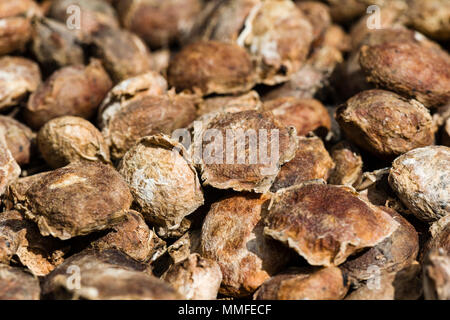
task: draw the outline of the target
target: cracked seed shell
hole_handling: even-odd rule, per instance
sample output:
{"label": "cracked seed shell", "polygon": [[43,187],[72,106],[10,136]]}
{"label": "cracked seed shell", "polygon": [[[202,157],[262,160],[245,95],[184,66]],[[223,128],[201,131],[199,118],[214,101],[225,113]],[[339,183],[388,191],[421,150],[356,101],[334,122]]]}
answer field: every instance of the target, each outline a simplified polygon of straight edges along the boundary
{"label": "cracked seed shell", "polygon": [[362,177],[363,161],[360,153],[358,149],[347,141],[343,140],[332,147],[330,153],[332,159],[335,164],[335,167],[330,176],[329,183],[337,185],[350,185],[348,186],[356,185]]}

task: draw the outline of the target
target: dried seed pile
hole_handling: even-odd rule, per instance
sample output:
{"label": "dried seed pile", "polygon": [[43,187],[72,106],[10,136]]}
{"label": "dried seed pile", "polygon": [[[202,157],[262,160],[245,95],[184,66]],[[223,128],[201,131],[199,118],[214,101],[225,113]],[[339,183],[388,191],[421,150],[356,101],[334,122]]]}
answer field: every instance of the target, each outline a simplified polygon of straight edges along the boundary
{"label": "dried seed pile", "polygon": [[450,299],[450,2],[445,0],[411,0],[377,1],[378,10],[368,15],[369,0],[0,0],[0,299],[288,299],[293,300]]}

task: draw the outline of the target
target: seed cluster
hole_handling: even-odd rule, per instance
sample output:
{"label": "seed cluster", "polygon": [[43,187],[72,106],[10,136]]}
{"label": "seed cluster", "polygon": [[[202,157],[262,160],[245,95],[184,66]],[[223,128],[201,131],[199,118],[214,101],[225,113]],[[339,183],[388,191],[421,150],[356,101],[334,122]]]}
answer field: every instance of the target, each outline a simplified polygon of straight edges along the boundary
{"label": "seed cluster", "polygon": [[0,299],[131,299],[202,300],[225,299],[286,300],[385,300],[450,299],[450,4],[449,0],[316,0],[0,0]]}

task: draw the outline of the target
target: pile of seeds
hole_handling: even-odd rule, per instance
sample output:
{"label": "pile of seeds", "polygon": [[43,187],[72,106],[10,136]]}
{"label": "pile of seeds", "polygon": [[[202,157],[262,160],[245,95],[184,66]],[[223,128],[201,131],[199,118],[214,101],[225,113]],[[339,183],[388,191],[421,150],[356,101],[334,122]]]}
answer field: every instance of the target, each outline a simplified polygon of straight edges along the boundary
{"label": "pile of seeds", "polygon": [[442,0],[347,1],[249,0],[0,0],[0,299],[328,299],[366,300],[450,299],[450,1]]}

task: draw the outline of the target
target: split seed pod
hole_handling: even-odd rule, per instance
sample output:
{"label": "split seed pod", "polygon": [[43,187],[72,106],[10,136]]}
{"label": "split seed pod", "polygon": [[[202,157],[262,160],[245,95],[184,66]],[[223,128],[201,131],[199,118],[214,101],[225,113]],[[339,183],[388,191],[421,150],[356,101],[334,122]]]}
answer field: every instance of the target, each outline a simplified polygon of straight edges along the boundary
{"label": "split seed pod", "polygon": [[436,129],[429,111],[421,104],[414,100],[407,100],[400,96],[391,92],[380,90],[368,90],[360,93],[348,100],[346,104],[339,108],[336,113],[336,118],[347,137],[349,139],[360,147],[377,156],[383,158],[390,159],[416,148],[432,145],[434,142],[434,136]]}
{"label": "split seed pod", "polygon": [[97,163],[73,163],[65,167],[57,169],[45,175],[39,180],[31,185],[26,192],[26,200],[21,204],[27,217],[36,222],[43,236],[49,235],[65,240],[76,236],[85,235],[95,231],[104,230],[122,221],[132,202],[132,196],[125,182],[120,175],[112,167]]}
{"label": "split seed pod", "polygon": [[190,300],[212,300],[216,299],[222,279],[222,274],[219,265],[213,260],[201,257],[199,254],[192,254],[185,260],[177,264],[172,265],[163,276],[162,279],[169,283],[187,299]]}
{"label": "split seed pod", "polygon": [[62,167],[76,161],[97,161],[109,163],[109,149],[98,129],[88,121],[82,118],[70,116],[65,116],[53,119],[46,123],[40,130],[37,139],[39,149],[44,159],[51,167],[56,168]]}
{"label": "split seed pod", "polygon": [[450,181],[450,148],[442,146],[430,146],[427,147],[415,149],[399,157],[393,162],[389,177],[389,183],[400,199],[412,212],[418,218],[425,221],[434,221],[450,213],[450,200],[449,202],[450,184],[447,182]]}
{"label": "split seed pod", "polygon": [[397,222],[381,209],[363,201],[350,188],[314,183],[303,184],[280,190],[275,194],[265,220],[264,234],[287,244],[312,265],[332,266],[341,264],[352,254],[364,248],[375,246],[393,233],[398,226]]}
{"label": "split seed pod", "polygon": [[179,143],[165,136],[157,135],[143,138],[125,154],[119,166],[119,171],[128,184],[141,213],[148,222],[155,223],[160,227],[172,230],[179,228],[183,218],[193,212],[204,203],[203,194],[197,174],[189,159],[183,146]]}
{"label": "split seed pod", "polygon": [[65,67],[55,72],[42,84],[38,88],[29,98],[27,106],[23,112],[24,117],[27,124],[34,129],[38,129],[51,119],[61,116],[68,115],[90,118],[95,114],[98,107],[108,91],[113,86],[107,74],[98,60],[92,60],[88,66],[78,65]]}
{"label": "split seed pod", "polygon": [[41,73],[38,65],[32,61],[24,58],[18,57],[6,56],[0,58],[0,110],[6,109],[6,108],[17,105],[25,99],[28,95],[36,90],[41,81]]}
{"label": "split seed pod", "polygon": [[270,238],[266,238],[263,234],[262,210],[264,205],[268,202],[267,196],[260,196],[243,193],[222,200],[213,204],[204,221],[201,238],[201,256],[214,260],[219,264],[223,277],[220,293],[237,297],[250,295],[266,280],[281,270],[286,264],[291,256],[289,250]]}
{"label": "split seed pod", "polygon": [[342,300],[348,291],[348,284],[343,274],[339,268],[335,267],[317,268],[310,267],[308,268],[288,270],[290,271],[275,276],[266,281],[257,291],[254,296],[254,300]]}
{"label": "split seed pod", "polygon": [[220,113],[211,119],[206,120],[200,128],[195,128],[193,151],[194,159],[201,169],[203,183],[219,189],[232,189],[238,191],[251,191],[262,193],[268,191],[280,170],[280,166],[294,158],[297,147],[297,142],[295,128],[287,128],[274,118],[271,112],[259,112],[255,110],[249,110],[232,113]]}

